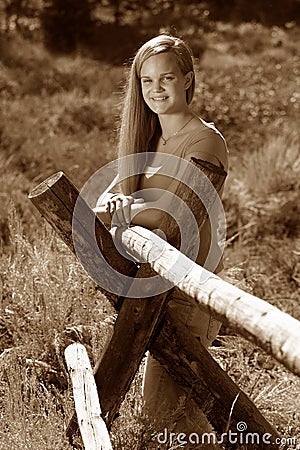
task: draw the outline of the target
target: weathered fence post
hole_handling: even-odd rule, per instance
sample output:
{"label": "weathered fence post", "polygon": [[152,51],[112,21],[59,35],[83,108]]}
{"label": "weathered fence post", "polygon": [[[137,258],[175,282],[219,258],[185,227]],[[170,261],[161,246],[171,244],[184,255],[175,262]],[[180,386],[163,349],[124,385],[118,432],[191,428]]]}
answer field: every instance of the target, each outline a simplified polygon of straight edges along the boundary
{"label": "weathered fence post", "polygon": [[106,425],[101,415],[101,409],[97,389],[89,359],[85,347],[81,344],[75,343],[68,346],[65,351],[65,356],[68,369],[72,382],[74,399],[78,422],[83,442],[86,450],[113,450]]}
{"label": "weathered fence post", "polygon": [[[239,407],[234,409],[232,413],[233,423],[243,419],[243,411],[248,411],[248,431],[256,432],[260,429],[273,435],[274,439],[279,436],[275,429],[266,421],[245,394],[241,395],[239,389],[218,365],[204,348],[198,347],[197,351],[185,349],[184,345],[179,345],[182,351],[176,354],[180,340],[180,336],[184,335],[184,329],[174,335],[172,325],[172,321],[167,312],[166,319],[157,339],[151,338],[150,346],[155,355],[168,369],[174,364],[177,369],[177,377],[173,374],[178,382],[184,385],[194,386],[195,398],[200,407],[207,390],[212,394],[215,403],[221,412],[222,420],[212,419],[213,424],[222,434],[230,412],[231,407],[237,393],[240,394],[238,399]],[[72,231],[72,209],[74,205],[74,198],[79,195],[73,185],[61,174],[47,180],[30,194],[31,199],[46,218],[59,232],[62,238],[67,242]],[[148,237],[143,236],[144,229],[140,227],[134,227],[122,232],[121,240],[127,249],[141,255],[141,249],[149,238],[149,230]],[[162,248],[156,253],[161,255],[158,260],[150,262],[156,272],[161,272],[163,277],[172,280],[173,274],[168,278],[166,274],[167,270],[164,264],[168,259],[165,252],[171,247],[163,241],[161,241]],[[122,268],[121,273],[132,270],[132,264],[119,254],[115,258],[114,264]],[[194,291],[187,290],[203,305],[204,310],[214,311],[206,297],[201,301],[201,287],[198,286],[197,297]],[[109,232],[103,225],[97,226],[97,233],[101,233],[98,240],[99,244],[111,239]],[[110,400],[101,396],[103,411],[110,412],[104,408],[106,404],[110,404]],[[228,390],[228,396],[223,401],[224,393],[219,391],[223,384]],[[224,312],[218,317],[230,323],[230,319]],[[87,241],[86,246],[90,245],[86,230],[82,235],[82,239]],[[109,296],[114,305],[119,304],[117,296]],[[61,188],[55,185],[62,183],[64,192],[63,197],[64,201],[61,201]],[[95,250],[92,246],[89,250],[91,261],[94,261],[93,256]],[[195,371],[193,361],[196,361],[199,376]],[[201,360],[197,359],[197,352],[200,348]],[[277,445],[265,446],[269,449],[276,449]],[[61,208],[67,211],[68,220],[65,218],[66,212],[62,213]],[[142,258],[147,261],[149,255],[145,254]],[[164,350],[170,348],[170,353],[166,354]],[[176,250],[172,247],[173,257]],[[216,372],[218,374],[217,378],[213,377]],[[140,304],[148,300],[142,299]],[[231,302],[227,298],[227,302],[232,306]],[[156,235],[155,240],[160,241]],[[214,281],[219,277],[213,277]],[[187,278],[183,281],[187,284]],[[208,367],[205,361],[209,361]],[[63,222],[60,217],[64,217]],[[116,250],[112,250],[116,255]],[[262,425],[258,428],[258,424]]]}

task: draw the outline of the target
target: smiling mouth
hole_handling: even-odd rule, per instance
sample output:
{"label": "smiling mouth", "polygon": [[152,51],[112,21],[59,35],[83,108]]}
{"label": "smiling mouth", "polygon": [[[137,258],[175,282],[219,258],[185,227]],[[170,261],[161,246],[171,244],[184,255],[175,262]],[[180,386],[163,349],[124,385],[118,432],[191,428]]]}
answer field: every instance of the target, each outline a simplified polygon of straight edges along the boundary
{"label": "smiling mouth", "polygon": [[156,98],[152,98],[152,100],[157,101],[163,101],[167,99],[169,97],[154,97]]}

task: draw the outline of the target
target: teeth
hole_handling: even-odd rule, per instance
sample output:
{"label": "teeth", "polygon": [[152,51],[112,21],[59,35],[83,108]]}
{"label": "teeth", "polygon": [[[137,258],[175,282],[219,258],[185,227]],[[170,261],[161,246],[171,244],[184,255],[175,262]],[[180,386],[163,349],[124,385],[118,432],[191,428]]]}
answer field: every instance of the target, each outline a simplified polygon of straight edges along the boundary
{"label": "teeth", "polygon": [[167,99],[167,97],[162,97],[164,98],[153,98],[153,100],[158,101],[162,101]]}

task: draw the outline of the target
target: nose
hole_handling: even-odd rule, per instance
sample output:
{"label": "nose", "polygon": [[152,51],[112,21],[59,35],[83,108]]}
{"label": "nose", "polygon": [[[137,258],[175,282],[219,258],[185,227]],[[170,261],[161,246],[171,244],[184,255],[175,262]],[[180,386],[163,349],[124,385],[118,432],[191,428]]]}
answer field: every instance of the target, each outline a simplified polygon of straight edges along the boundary
{"label": "nose", "polygon": [[161,92],[163,89],[161,82],[161,80],[159,79],[155,81],[154,80],[153,86],[153,90],[156,92]]}

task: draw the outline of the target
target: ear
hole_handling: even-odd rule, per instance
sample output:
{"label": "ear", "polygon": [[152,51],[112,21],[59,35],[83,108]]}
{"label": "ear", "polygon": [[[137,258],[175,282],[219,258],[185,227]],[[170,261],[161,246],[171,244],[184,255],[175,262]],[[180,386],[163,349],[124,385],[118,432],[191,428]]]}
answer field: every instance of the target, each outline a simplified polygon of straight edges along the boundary
{"label": "ear", "polygon": [[194,75],[195,74],[191,71],[186,74],[185,75],[185,90],[189,89],[190,85],[191,86],[193,79]]}

